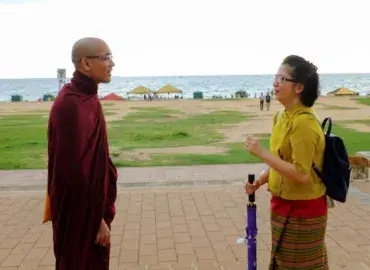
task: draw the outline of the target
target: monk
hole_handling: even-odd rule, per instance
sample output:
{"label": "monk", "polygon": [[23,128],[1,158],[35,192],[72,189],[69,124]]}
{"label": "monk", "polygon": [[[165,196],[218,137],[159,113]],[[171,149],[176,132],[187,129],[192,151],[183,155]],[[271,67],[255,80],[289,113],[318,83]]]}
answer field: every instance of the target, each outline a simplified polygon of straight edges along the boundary
{"label": "monk", "polygon": [[114,65],[111,52],[107,44],[102,40],[95,38],[82,38],[75,43],[72,50],[72,61],[76,69],[71,82],[63,87],[53,104],[50,114],[48,130],[48,191],[52,220],[54,251],[56,262],[56,270],[109,270],[110,242],[110,225],[115,215],[115,210],[117,171],[110,158],[107,137],[106,124],[100,102],[97,95],[98,83],[108,83],[111,79],[111,72]]}

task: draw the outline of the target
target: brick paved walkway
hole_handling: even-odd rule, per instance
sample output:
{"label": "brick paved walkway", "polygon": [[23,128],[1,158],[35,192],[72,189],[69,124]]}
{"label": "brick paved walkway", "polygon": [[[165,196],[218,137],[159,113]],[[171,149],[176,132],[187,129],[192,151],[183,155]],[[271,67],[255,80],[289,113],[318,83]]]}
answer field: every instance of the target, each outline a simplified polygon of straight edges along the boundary
{"label": "brick paved walkway", "polygon": [[[229,165],[227,166],[204,166],[172,168],[164,172],[167,168],[144,168],[141,172],[137,169],[120,169],[121,175],[130,176],[129,180],[120,178],[120,188],[117,206],[117,215],[112,228],[112,240],[111,269],[192,269],[209,270],[246,269],[246,245],[237,245],[235,240],[244,235],[246,198],[240,183],[252,168],[244,165]],[[53,269],[54,258],[51,247],[51,224],[40,225],[43,203],[43,186],[45,182],[42,172],[14,172],[13,177],[7,172],[0,172],[0,270],[9,269]],[[327,240],[331,269],[346,269],[353,270],[370,269],[370,185],[363,183],[355,183],[352,188],[348,203],[338,206],[330,212]],[[257,193],[258,213],[258,269],[267,269],[271,242],[269,229],[268,194],[264,189]],[[162,184],[160,188],[149,187],[143,188],[134,187],[129,188],[123,184],[146,183],[145,186],[161,182],[163,175],[167,175],[167,188]],[[30,190],[25,191],[26,187],[22,186],[23,181],[30,183]],[[180,181],[182,187],[169,187]],[[214,180],[224,180],[228,183],[211,181]],[[195,175],[204,175],[195,179]]]}

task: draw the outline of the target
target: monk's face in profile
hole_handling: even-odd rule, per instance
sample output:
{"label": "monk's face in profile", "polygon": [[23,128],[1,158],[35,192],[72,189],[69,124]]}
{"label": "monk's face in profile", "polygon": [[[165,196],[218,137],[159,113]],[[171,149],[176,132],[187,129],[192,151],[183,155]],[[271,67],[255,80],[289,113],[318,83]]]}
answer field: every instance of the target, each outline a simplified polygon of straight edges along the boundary
{"label": "monk's face in profile", "polygon": [[111,80],[111,74],[112,70],[115,65],[112,58],[112,54],[110,49],[105,42],[101,41],[94,45],[94,53],[91,55],[86,55],[82,61],[83,68],[90,76],[96,83],[109,83]]}

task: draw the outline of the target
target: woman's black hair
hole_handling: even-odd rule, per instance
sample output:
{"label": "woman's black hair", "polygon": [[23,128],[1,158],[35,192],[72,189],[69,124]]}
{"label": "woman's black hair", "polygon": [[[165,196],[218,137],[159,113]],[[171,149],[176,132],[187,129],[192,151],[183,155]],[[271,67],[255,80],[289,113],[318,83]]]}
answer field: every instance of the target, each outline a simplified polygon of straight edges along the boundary
{"label": "woman's black hair", "polygon": [[290,55],[283,60],[282,65],[288,65],[291,69],[290,74],[293,80],[298,83],[302,83],[304,87],[300,95],[300,100],[303,105],[307,107],[312,107],[320,94],[320,89],[319,76],[317,71],[317,67],[302,57],[295,55]]}

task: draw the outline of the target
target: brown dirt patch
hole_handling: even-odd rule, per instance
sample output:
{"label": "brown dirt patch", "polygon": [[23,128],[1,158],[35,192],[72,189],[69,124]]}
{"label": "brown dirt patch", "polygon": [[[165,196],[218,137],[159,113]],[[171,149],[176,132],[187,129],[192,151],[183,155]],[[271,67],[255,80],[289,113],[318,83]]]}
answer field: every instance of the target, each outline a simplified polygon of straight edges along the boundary
{"label": "brown dirt patch", "polygon": [[105,118],[107,122],[115,121],[120,120],[122,120],[128,113],[128,111],[114,110],[109,110],[105,109]]}
{"label": "brown dirt patch", "polygon": [[135,151],[144,152],[151,154],[221,154],[228,150],[225,148],[213,146],[182,146],[184,147],[179,147],[159,148],[148,148],[135,150]]}
{"label": "brown dirt patch", "polygon": [[44,114],[48,114],[53,103],[51,102],[0,102],[0,115],[14,115],[27,113]]}
{"label": "brown dirt patch", "polygon": [[150,160],[150,155],[153,154],[209,154],[224,154],[228,149],[223,147],[209,146],[185,146],[183,147],[179,147],[157,148],[144,148],[126,151],[121,151],[112,149],[111,151],[113,156],[117,159],[121,159],[133,161],[146,161]]}
{"label": "brown dirt patch", "polygon": [[225,136],[224,142],[228,143],[233,142],[243,142],[248,135],[256,135],[258,138],[258,135],[270,134],[272,126],[272,118],[270,119],[256,118],[258,119],[252,119],[247,122],[243,122],[235,125],[229,125],[222,128],[217,131],[221,133]]}
{"label": "brown dirt patch", "polygon": [[343,126],[350,129],[356,130],[362,132],[370,132],[370,126],[362,123],[351,123],[349,124],[344,124]]}

